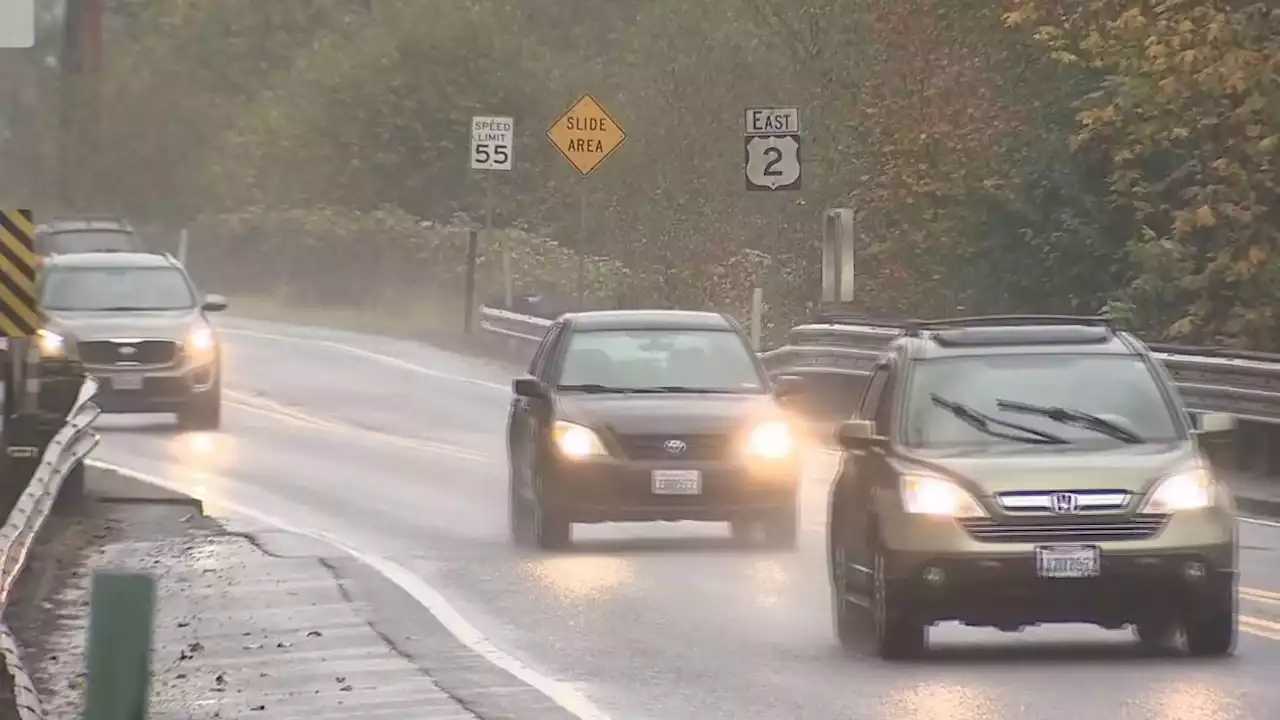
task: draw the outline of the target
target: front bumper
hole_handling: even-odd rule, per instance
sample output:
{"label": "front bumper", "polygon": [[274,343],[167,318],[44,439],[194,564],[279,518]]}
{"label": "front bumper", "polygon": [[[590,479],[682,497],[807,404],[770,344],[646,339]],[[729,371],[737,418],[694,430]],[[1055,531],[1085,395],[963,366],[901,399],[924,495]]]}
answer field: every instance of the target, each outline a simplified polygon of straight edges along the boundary
{"label": "front bumper", "polygon": [[[798,461],[766,463],[729,462],[647,462],[602,458],[574,460],[556,458],[545,463],[542,472],[542,503],[575,522],[675,521],[684,520],[727,521],[775,510],[787,512],[795,509],[800,473]],[[697,470],[702,478],[698,494],[660,494],[654,492],[654,470]]]}
{"label": "front bumper", "polygon": [[212,359],[204,362],[157,368],[108,366],[86,366],[87,371],[99,379],[102,384],[94,400],[104,413],[146,413],[175,412],[186,406],[196,397],[213,390],[218,377],[219,363]]}
{"label": "front bumper", "polygon": [[[1082,622],[1117,628],[1129,623],[1182,619],[1234,599],[1238,553],[1234,518],[1222,509],[1213,509],[1173,514],[1149,538],[1117,540],[1045,537],[1033,542],[979,541],[956,520],[902,515],[886,534],[886,578],[898,587],[911,612],[927,623],[948,620],[1011,629],[1037,623]],[[1099,575],[1089,578],[1040,578],[1037,571],[1036,548],[1047,545],[1094,545],[1099,549]]]}

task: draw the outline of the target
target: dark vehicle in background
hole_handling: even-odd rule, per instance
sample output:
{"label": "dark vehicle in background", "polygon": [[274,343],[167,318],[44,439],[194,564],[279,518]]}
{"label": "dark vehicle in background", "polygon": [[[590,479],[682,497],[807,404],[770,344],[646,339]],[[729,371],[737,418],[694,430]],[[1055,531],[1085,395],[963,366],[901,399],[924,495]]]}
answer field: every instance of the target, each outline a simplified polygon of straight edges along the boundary
{"label": "dark vehicle in background", "polygon": [[1043,623],[1088,623],[1112,630],[1131,626],[1142,643],[1164,646],[1181,636],[1192,655],[1225,655],[1234,650],[1237,630],[1238,543],[1232,494],[1214,478],[1196,434],[1234,428],[1234,416],[1203,415],[1197,431],[1165,369],[1140,341],[1099,318],[1014,316],[961,319],[909,325],[879,359],[855,417],[837,431],[845,456],[831,492],[828,543],[835,634],[845,646],[871,645],[882,658],[908,658],[926,650],[929,626],[949,620],[1012,631]]}
{"label": "dark vehicle in background", "polygon": [[42,257],[78,253],[107,252],[148,252],[141,239],[126,220],[108,216],[67,216],[53,219],[36,227],[35,239],[37,255]]}
{"label": "dark vehicle in background", "polygon": [[508,428],[511,532],[514,540],[547,549],[570,543],[572,523],[702,520],[731,522],[735,535],[782,548],[795,547],[798,523],[799,447],[787,415],[775,397],[792,391],[796,378],[788,378],[775,387],[735,321],[717,313],[639,310],[584,312],[561,316],[550,328],[530,365],[528,377],[515,379]]}
{"label": "dark vehicle in background", "polygon": [[38,281],[38,294],[48,321],[38,340],[45,357],[68,355],[78,358],[103,384],[95,401],[106,413],[175,413],[182,426],[193,429],[214,429],[220,426],[222,377],[220,340],[206,314],[226,309],[226,299],[214,294],[202,298],[180,262],[167,254],[114,252],[55,255],[45,260]]}

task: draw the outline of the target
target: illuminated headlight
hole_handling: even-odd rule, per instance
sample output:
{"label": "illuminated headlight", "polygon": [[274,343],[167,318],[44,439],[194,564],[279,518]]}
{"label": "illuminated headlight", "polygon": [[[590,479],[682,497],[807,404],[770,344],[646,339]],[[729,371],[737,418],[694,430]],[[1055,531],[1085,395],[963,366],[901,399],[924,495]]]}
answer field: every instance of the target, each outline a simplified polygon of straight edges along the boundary
{"label": "illuminated headlight", "polygon": [[1169,476],[1158,483],[1150,494],[1143,508],[1143,513],[1164,514],[1186,510],[1200,509],[1212,506],[1215,502],[1213,478],[1206,469],[1195,469]]}
{"label": "illuminated headlight", "polygon": [[211,350],[214,346],[216,340],[213,332],[210,328],[204,327],[191,331],[188,335],[186,341],[187,346],[198,353],[204,354]]}
{"label": "illuminated headlight", "polygon": [[793,450],[793,439],[788,424],[781,421],[773,421],[760,424],[753,429],[748,437],[747,451],[753,456],[770,459],[781,459],[789,456]]}
{"label": "illuminated headlight", "polygon": [[987,513],[973,496],[953,482],[939,477],[928,475],[907,474],[901,478],[901,491],[904,508],[907,513],[955,518],[973,518],[986,517]]}
{"label": "illuminated headlight", "polygon": [[41,355],[45,357],[60,357],[64,355],[66,350],[66,346],[65,339],[61,335],[45,329],[41,329],[37,331],[36,342]]}
{"label": "illuminated headlight", "polygon": [[607,452],[599,436],[593,430],[581,425],[565,421],[557,421],[553,427],[553,438],[556,446],[562,455],[575,458],[606,455]]}

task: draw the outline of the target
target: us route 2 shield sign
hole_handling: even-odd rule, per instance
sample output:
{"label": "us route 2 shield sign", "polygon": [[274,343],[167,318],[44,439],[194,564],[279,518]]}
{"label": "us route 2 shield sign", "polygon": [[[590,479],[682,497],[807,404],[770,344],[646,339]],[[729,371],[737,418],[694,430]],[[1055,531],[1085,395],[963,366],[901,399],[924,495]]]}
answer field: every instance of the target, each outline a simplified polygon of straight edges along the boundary
{"label": "us route 2 shield sign", "polygon": [[800,137],[796,135],[756,135],[745,137],[745,170],[746,186],[747,190],[788,191],[801,189],[801,180]]}

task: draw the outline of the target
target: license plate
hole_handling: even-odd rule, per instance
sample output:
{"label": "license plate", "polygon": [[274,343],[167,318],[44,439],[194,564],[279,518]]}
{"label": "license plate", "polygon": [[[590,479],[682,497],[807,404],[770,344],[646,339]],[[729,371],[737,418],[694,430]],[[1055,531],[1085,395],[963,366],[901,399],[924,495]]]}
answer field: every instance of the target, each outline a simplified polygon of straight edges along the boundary
{"label": "license plate", "polygon": [[1100,554],[1097,546],[1037,546],[1035,550],[1037,571],[1038,576],[1044,578],[1088,578],[1097,577],[1100,573]]}
{"label": "license plate", "polygon": [[653,494],[668,495],[700,495],[702,490],[702,479],[700,471],[694,470],[653,470],[651,476],[651,485]]}
{"label": "license plate", "polygon": [[142,375],[115,375],[111,377],[111,386],[117,390],[138,390],[142,389],[144,379]]}

